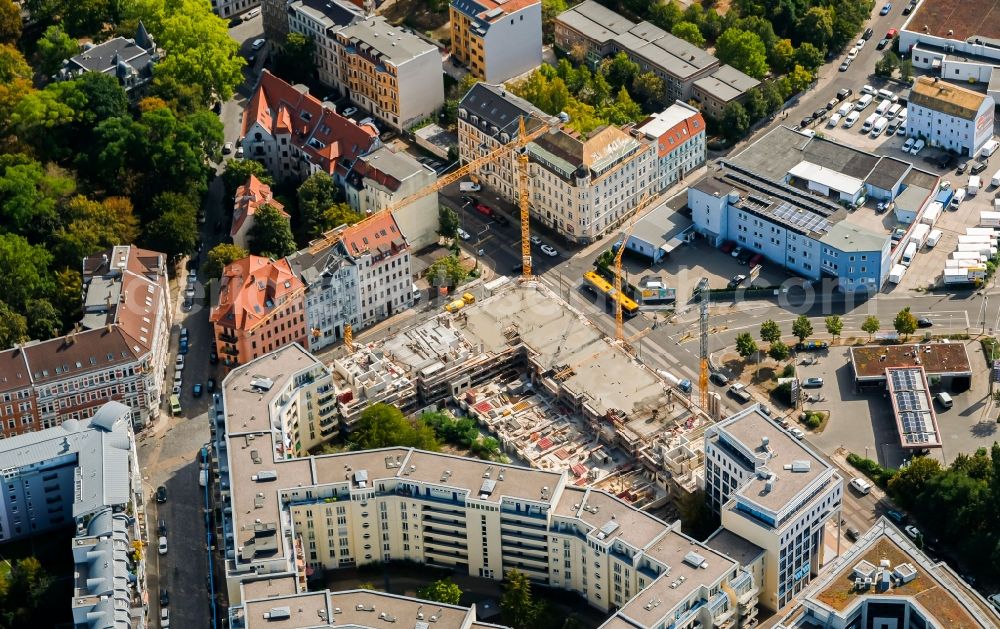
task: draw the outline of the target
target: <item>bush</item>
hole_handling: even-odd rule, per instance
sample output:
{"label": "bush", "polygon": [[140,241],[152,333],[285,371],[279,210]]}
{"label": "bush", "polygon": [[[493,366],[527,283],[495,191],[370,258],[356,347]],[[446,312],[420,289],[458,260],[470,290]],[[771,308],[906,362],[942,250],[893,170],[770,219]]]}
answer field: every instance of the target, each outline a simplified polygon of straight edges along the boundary
{"label": "bush", "polygon": [[889,482],[896,474],[895,470],[888,469],[883,467],[873,460],[865,458],[853,453],[849,453],[847,457],[847,462],[874,481],[878,486],[884,489],[888,487]]}
{"label": "bush", "polygon": [[804,422],[807,427],[814,430],[820,427],[822,423],[822,417],[820,413],[810,412],[806,414]]}
{"label": "bush", "polygon": [[981,345],[988,368],[992,368],[992,361],[996,358],[1000,358],[1000,343],[995,338],[987,337],[980,340]]}
{"label": "bush", "polygon": [[789,378],[795,376],[795,368],[793,363],[787,363],[781,372],[779,377],[784,378]]}

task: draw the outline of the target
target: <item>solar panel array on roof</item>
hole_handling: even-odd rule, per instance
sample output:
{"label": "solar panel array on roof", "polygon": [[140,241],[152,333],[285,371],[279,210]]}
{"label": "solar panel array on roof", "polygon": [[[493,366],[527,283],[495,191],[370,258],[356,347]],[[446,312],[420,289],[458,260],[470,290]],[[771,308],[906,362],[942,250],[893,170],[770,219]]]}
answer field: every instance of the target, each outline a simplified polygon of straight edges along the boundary
{"label": "solar panel array on roof", "polygon": [[771,210],[771,214],[786,224],[811,232],[825,233],[829,229],[830,223],[826,218],[809,211],[794,207],[783,200],[779,205]]}
{"label": "solar panel array on roof", "polygon": [[940,446],[940,438],[934,418],[931,398],[922,368],[887,368],[887,381],[894,409],[901,442],[904,447],[921,447]]}

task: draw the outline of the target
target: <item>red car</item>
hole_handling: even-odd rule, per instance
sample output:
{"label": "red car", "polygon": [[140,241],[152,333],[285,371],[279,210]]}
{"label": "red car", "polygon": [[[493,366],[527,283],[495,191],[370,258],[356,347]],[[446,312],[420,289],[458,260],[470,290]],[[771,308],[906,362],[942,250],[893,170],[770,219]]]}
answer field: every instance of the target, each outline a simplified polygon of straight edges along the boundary
{"label": "red car", "polygon": [[475,207],[477,211],[487,216],[493,216],[493,209],[486,205],[481,203],[476,203]]}
{"label": "red car", "polygon": [[898,35],[898,30],[894,28],[888,30],[886,34],[886,38],[890,39],[890,40],[894,38]]}
{"label": "red car", "polygon": [[760,265],[764,258],[763,255],[758,253],[751,257],[748,263],[750,269]]}
{"label": "red car", "polygon": [[723,253],[728,254],[732,252],[735,247],[735,243],[731,241],[727,241],[720,248]]}

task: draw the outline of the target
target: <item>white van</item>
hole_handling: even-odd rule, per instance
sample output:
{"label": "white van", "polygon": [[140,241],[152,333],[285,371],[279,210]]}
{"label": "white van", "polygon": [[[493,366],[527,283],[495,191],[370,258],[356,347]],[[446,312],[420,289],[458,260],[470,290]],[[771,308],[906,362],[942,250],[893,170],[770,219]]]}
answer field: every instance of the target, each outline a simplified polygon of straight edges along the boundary
{"label": "white van", "polygon": [[885,116],[890,119],[894,119],[899,113],[902,109],[902,105],[896,103],[891,106]]}
{"label": "white van", "polygon": [[977,175],[971,175],[967,187],[967,192],[969,196],[973,196],[977,194],[981,186],[981,178]]}
{"label": "white van", "polygon": [[957,210],[960,205],[964,200],[966,195],[966,191],[961,188],[956,189],[953,197],[950,203],[950,209]]}
{"label": "white van", "polygon": [[878,118],[873,126],[871,130],[871,137],[878,137],[884,131],[887,126],[889,122],[887,118],[883,116]]}
{"label": "white van", "polygon": [[261,14],[261,8],[258,7],[250,10],[242,15],[242,21],[246,22],[251,20]]}
{"label": "white van", "polygon": [[853,111],[844,118],[843,128],[850,128],[856,123],[860,116],[859,112]]}
{"label": "white van", "polygon": [[872,94],[863,94],[859,99],[855,105],[855,110],[862,111],[868,107],[872,103],[873,99]]}
{"label": "white van", "polygon": [[995,187],[1000,187],[1000,170],[998,170],[992,177],[991,181],[991,185]]}
{"label": "white van", "polygon": [[850,482],[850,486],[856,490],[859,494],[865,495],[869,494],[871,489],[871,484],[867,481],[859,477],[855,477]]}
{"label": "white van", "polygon": [[467,192],[477,192],[481,190],[481,186],[477,183],[469,181],[460,182],[460,192],[466,193]]}
{"label": "white van", "polygon": [[942,235],[942,231],[939,229],[933,229],[929,234],[927,239],[926,244],[928,248],[933,248],[939,241]]}
{"label": "white van", "polygon": [[948,409],[952,408],[953,404],[953,399],[948,393],[942,392],[935,395],[935,397],[938,402],[943,408]]}
{"label": "white van", "polygon": [[875,112],[880,115],[883,115],[891,108],[892,104],[890,100],[886,99],[880,102],[877,106]]}
{"label": "white van", "polygon": [[983,146],[980,153],[980,158],[987,158],[991,156],[1000,147],[1000,143],[995,139],[989,139]]}
{"label": "white van", "polygon": [[881,89],[876,92],[876,96],[885,99],[890,100],[890,102],[894,103],[898,101],[898,96],[892,92],[885,89]]}
{"label": "white van", "polygon": [[415,304],[420,301],[422,297],[422,292],[415,283],[412,283],[412,299]]}
{"label": "white van", "polygon": [[846,116],[852,111],[853,107],[853,103],[849,101],[845,101],[836,112],[842,117]]}
{"label": "white van", "polygon": [[878,114],[871,114],[864,122],[861,129],[861,133],[867,133],[871,131],[874,125],[879,118]]}
{"label": "white van", "polygon": [[902,256],[900,263],[904,266],[909,267],[913,260],[917,251],[916,243],[910,242],[906,247]]}
{"label": "white van", "polygon": [[827,127],[832,128],[836,127],[840,121],[842,116],[838,113],[834,113],[828,120]]}
{"label": "white van", "polygon": [[199,485],[204,488],[207,484],[208,478],[208,470],[202,469],[199,474]]}

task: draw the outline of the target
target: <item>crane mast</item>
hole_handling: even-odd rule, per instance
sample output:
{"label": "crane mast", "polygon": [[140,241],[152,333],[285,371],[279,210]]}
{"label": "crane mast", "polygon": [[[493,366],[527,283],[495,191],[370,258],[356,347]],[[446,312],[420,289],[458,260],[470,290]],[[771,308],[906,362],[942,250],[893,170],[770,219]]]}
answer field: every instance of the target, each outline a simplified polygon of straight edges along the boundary
{"label": "crane mast", "polygon": [[700,405],[703,409],[707,409],[708,405],[708,381],[709,377],[708,360],[708,307],[709,295],[707,291],[701,293],[700,317],[699,321],[700,329],[700,352],[699,350],[700,364],[699,383]]}

